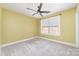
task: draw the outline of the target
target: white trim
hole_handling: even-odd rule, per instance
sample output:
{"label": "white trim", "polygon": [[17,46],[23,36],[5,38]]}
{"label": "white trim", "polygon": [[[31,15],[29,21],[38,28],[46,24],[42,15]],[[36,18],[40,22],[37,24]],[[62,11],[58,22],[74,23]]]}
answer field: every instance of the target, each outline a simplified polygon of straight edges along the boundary
{"label": "white trim", "polygon": [[33,39],[38,37],[39,36],[35,36],[30,38],[20,40],[18,41],[13,42],[9,43],[7,43],[0,46],[3,47],[4,47],[15,44],[22,42]]}
{"label": "white trim", "polygon": [[26,39],[21,40],[14,42],[9,43],[1,45],[1,47],[4,47],[15,44],[22,42],[29,40],[36,38],[41,38],[47,40],[53,41],[59,43],[71,46],[76,47],[75,44],[68,43],[66,42],[58,41],[53,39],[49,39],[44,37],[36,36]]}
{"label": "white trim", "polygon": [[76,24],[75,22],[76,28],[76,34],[75,32],[76,36],[76,47],[79,48],[79,4],[78,4],[76,12],[76,21],[75,19]]}
{"label": "white trim", "polygon": [[76,47],[76,45],[71,43],[64,42],[53,39],[49,39],[44,37],[37,36],[40,38],[48,40],[59,43],[64,44],[69,46]]}
{"label": "white trim", "polygon": [[77,26],[78,28],[78,24],[77,21],[78,23],[77,12],[76,10],[76,18],[75,22],[76,28],[76,45],[78,48],[78,42],[77,44],[78,39],[77,38],[78,30]]}
{"label": "white trim", "polygon": [[79,48],[79,4],[77,7],[76,14],[76,18],[75,22],[76,28],[76,47]]}

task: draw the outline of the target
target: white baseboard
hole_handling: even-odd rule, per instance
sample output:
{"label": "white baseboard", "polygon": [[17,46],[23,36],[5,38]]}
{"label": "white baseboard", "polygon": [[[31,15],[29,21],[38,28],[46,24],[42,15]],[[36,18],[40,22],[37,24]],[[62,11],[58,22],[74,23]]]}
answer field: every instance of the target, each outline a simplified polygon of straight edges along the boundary
{"label": "white baseboard", "polygon": [[9,43],[1,45],[1,47],[4,47],[15,44],[22,42],[29,40],[36,38],[40,38],[48,40],[55,42],[56,42],[67,45],[75,47],[77,46],[74,44],[69,43],[65,42],[59,41],[53,39],[49,39],[44,37],[36,36],[35,36],[27,39],[25,39],[14,42]]}
{"label": "white baseboard", "polygon": [[22,42],[33,39],[38,37],[39,36],[35,36],[30,38],[20,40],[18,41],[13,42],[1,45],[1,47],[4,47],[15,44]]}
{"label": "white baseboard", "polygon": [[55,42],[56,42],[67,45],[74,47],[76,47],[76,45],[71,43],[64,42],[52,39],[50,39],[43,37],[37,36],[40,38],[48,40]]}

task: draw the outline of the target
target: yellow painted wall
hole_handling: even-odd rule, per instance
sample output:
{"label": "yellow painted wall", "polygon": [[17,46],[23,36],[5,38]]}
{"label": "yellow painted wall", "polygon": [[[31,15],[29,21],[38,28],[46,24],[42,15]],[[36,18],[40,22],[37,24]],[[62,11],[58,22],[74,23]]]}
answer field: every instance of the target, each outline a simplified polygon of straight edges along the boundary
{"label": "yellow painted wall", "polygon": [[[60,41],[66,42],[74,44],[76,44],[75,41],[76,41],[75,36],[75,16],[76,8],[71,8],[73,9],[66,10],[62,12],[60,12],[53,14],[50,16],[48,17],[52,17],[53,16],[61,13],[60,17],[61,15],[61,21],[60,19],[61,25],[61,35],[59,36],[54,36],[50,35],[52,36],[48,35],[45,35],[39,34],[40,36],[49,38],[53,40],[54,39]],[[45,18],[46,18],[46,17],[45,16]],[[39,29],[39,31],[40,31],[40,30]]]}
{"label": "yellow painted wall", "polygon": [[2,44],[8,43],[20,40],[32,37],[37,35],[38,33],[37,27],[39,26],[37,26],[38,20],[36,19],[34,19],[28,16],[18,13],[4,9],[2,9],[3,13],[2,11],[3,15],[2,14],[3,20],[2,18],[3,22],[3,35]]}
{"label": "yellow painted wall", "polygon": [[[40,20],[38,19],[39,20],[35,19],[34,19],[28,16],[18,13],[4,9],[2,9],[2,12],[1,11],[1,8],[0,11],[0,20],[1,22],[1,18],[2,18],[3,23],[2,26],[3,31],[2,35],[3,39],[2,40],[2,44],[8,43],[16,41],[27,38],[32,37],[37,35],[49,38],[53,40],[53,39],[61,41],[75,44],[75,16],[76,8],[71,8],[73,9],[66,10],[62,12],[60,12],[53,14],[52,15],[47,17],[48,18],[49,17],[53,17],[51,16],[57,15],[61,13],[61,36],[44,35],[40,34],[40,29],[39,24],[40,26]],[[1,13],[3,14],[2,15],[2,17],[1,17]],[[1,33],[1,29],[0,31]]]}
{"label": "yellow painted wall", "polygon": [[1,45],[2,33],[2,9],[0,7],[0,43]]}

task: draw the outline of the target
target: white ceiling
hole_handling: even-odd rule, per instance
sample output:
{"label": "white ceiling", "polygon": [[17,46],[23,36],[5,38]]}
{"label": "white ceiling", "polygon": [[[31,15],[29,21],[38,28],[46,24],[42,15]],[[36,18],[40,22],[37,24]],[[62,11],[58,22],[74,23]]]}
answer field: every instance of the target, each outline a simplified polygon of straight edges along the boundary
{"label": "white ceiling", "polygon": [[[36,10],[37,10],[37,5],[38,7],[39,3],[3,3],[1,4],[0,2],[0,6],[4,8],[18,12],[28,15],[30,15],[30,16],[39,18],[41,16],[38,14],[33,16],[31,15],[36,12],[29,10],[25,9],[27,8],[30,8]],[[63,11],[63,10],[75,7],[77,5],[74,3],[43,3],[42,10],[49,11],[51,12],[47,14],[46,13],[42,15],[44,15],[45,16],[59,11]]]}

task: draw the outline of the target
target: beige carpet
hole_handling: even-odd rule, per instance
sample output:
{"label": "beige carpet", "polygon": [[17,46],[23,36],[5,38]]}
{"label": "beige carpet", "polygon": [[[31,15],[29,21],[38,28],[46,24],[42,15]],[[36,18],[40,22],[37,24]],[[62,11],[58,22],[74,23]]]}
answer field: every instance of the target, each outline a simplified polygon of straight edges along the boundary
{"label": "beige carpet", "polygon": [[1,50],[2,54],[1,52],[2,56],[79,56],[79,49],[78,49],[74,47],[69,46],[54,42],[49,41],[44,39],[37,38],[30,40],[16,44],[1,48]]}

